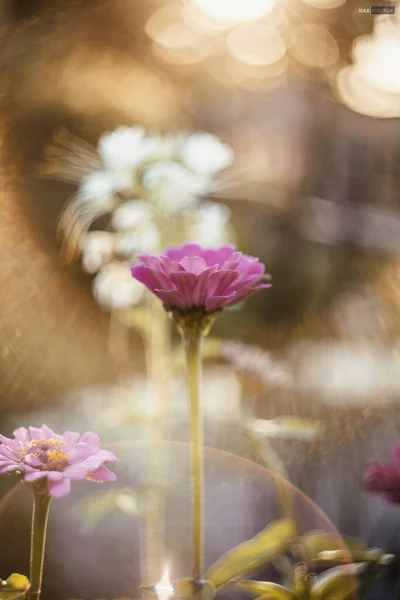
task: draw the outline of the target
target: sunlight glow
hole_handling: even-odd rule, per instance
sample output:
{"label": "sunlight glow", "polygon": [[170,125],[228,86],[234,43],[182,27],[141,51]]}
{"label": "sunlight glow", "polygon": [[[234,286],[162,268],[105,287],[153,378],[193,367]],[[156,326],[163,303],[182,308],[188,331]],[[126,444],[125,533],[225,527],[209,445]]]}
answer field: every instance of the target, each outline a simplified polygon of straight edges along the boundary
{"label": "sunlight glow", "polygon": [[158,583],[154,586],[157,596],[159,600],[169,600],[173,595],[176,589],[173,587],[169,577],[169,572],[167,567],[165,567],[163,574],[161,578]]}

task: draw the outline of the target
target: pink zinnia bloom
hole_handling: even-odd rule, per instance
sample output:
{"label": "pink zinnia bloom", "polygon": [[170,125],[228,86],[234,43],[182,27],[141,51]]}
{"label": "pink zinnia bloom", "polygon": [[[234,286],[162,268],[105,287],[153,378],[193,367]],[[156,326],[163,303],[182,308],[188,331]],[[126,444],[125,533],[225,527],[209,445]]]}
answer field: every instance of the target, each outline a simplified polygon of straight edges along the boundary
{"label": "pink zinnia bloom", "polygon": [[71,481],[87,479],[95,482],[116,481],[116,475],[103,465],[117,460],[112,452],[100,449],[100,441],[97,435],[91,432],[83,434],[68,431],[61,435],[55,434],[47,425],[43,425],[39,428],[31,427],[27,429],[22,427],[15,430],[13,439],[0,435],[0,474],[19,472],[26,483],[31,484],[46,477],[49,494],[58,498],[70,493]]}
{"label": "pink zinnia bloom", "polygon": [[200,245],[189,243],[177,248],[169,248],[159,257],[144,254],[139,256],[140,264],[131,268],[132,276],[143,284],[151,291],[169,308],[177,308],[185,312],[195,308],[202,308],[207,314],[237,303],[245,299],[258,290],[272,286],[263,282],[271,277],[265,274],[265,268],[258,258],[245,255],[237,251],[233,245],[226,245],[216,249],[204,249]]}
{"label": "pink zinnia bloom", "polygon": [[393,503],[400,503],[400,444],[396,444],[391,451],[391,460],[387,463],[376,461],[372,462],[367,468],[364,480],[364,488],[368,491],[378,493],[382,493],[387,501]]}

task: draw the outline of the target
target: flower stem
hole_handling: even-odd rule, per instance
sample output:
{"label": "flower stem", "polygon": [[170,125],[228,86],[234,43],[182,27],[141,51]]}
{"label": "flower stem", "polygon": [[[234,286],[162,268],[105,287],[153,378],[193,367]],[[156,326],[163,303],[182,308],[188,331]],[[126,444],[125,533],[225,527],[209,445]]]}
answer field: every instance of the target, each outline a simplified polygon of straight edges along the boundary
{"label": "flower stem", "polygon": [[171,347],[170,319],[157,298],[149,296],[149,322],[144,339],[148,379],[154,395],[153,400],[154,415],[149,424],[148,437],[152,444],[149,460],[149,470],[150,484],[146,492],[144,511],[145,526],[143,533],[143,541],[141,553],[142,569],[142,583],[152,584],[158,580],[164,567],[164,522],[165,500],[163,488],[165,465],[165,457],[160,450],[160,443],[165,437],[165,430],[167,425],[170,406],[170,387],[171,367],[170,363]]}
{"label": "flower stem", "polygon": [[190,430],[191,464],[192,506],[192,577],[194,581],[201,582],[203,574],[204,534],[203,512],[204,494],[203,451],[203,426],[201,400],[201,349],[203,336],[201,331],[196,333],[184,331],[183,338],[186,356],[187,374],[190,408]]}
{"label": "flower stem", "polygon": [[34,491],[34,499],[31,534],[30,574],[30,578],[31,588],[28,596],[30,600],[40,600],[43,575],[43,568],[45,551],[46,535],[49,510],[51,499],[52,498],[41,490],[37,492]]}

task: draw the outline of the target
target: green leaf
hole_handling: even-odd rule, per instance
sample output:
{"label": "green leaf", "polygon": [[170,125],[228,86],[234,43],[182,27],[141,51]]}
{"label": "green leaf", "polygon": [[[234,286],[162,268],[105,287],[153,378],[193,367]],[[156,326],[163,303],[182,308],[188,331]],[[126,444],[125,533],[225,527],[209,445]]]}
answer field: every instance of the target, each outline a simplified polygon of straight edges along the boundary
{"label": "green leaf", "polygon": [[241,581],[235,584],[238,588],[243,590],[256,597],[260,597],[264,596],[272,600],[296,600],[296,596],[294,592],[280,585],[270,582],[249,581]]}
{"label": "green leaf", "polygon": [[210,567],[206,574],[206,579],[210,581],[215,587],[220,587],[236,577],[243,575],[256,569],[275,559],[282,554],[293,544],[296,533],[296,527],[295,522],[291,519],[283,519],[274,522],[254,538],[239,545],[224,555],[215,563]]}
{"label": "green leaf", "polygon": [[15,600],[24,597],[30,586],[29,579],[25,576],[17,573],[13,573],[6,581],[0,580],[0,600]]}
{"label": "green leaf", "polygon": [[367,567],[365,563],[356,563],[337,567],[330,569],[322,574],[313,585],[311,591],[310,600],[345,600],[352,597],[359,587],[359,582],[357,577],[363,573]]}
{"label": "green leaf", "polygon": [[337,534],[327,533],[317,530],[312,530],[304,535],[301,540],[308,557],[311,559],[324,552],[340,551],[346,555],[349,563],[351,561],[352,552],[358,552],[367,550],[366,546],[352,538],[344,538]]}

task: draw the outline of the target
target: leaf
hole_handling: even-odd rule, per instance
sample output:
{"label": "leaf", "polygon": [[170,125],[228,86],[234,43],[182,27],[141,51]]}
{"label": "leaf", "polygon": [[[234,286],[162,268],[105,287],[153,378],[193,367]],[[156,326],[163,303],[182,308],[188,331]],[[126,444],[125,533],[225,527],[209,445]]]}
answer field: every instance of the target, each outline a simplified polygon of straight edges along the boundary
{"label": "leaf", "polygon": [[308,419],[303,419],[295,417],[283,416],[269,420],[258,419],[253,422],[251,426],[251,431],[257,435],[265,436],[271,438],[295,439],[308,441],[313,439],[321,432],[322,426],[320,422]]}
{"label": "leaf", "polygon": [[13,573],[6,581],[0,580],[0,600],[15,600],[19,598],[23,598],[25,594],[28,590],[30,586],[29,579],[25,576],[17,573]]}
{"label": "leaf", "polygon": [[251,594],[256,597],[260,597],[264,596],[272,600],[296,600],[296,596],[293,591],[275,583],[254,581],[249,580],[247,581],[243,581],[236,583],[237,587]]}
{"label": "leaf", "polygon": [[363,573],[367,567],[364,562],[336,567],[328,570],[318,577],[311,590],[310,600],[345,600],[352,597],[359,587],[359,582],[357,577]]}
{"label": "leaf", "polygon": [[232,579],[254,570],[275,559],[282,554],[293,544],[296,533],[296,527],[295,522],[291,519],[282,519],[272,523],[258,535],[252,539],[239,545],[235,548],[225,554],[215,563],[210,567],[206,574],[206,579],[210,581],[216,588],[227,583]]}
{"label": "leaf", "polygon": [[347,555],[348,562],[351,562],[352,552],[366,551],[367,547],[353,538],[344,538],[338,534],[327,533],[317,530],[313,530],[303,535],[301,541],[308,557],[311,559],[324,552],[340,551],[343,555]]}

